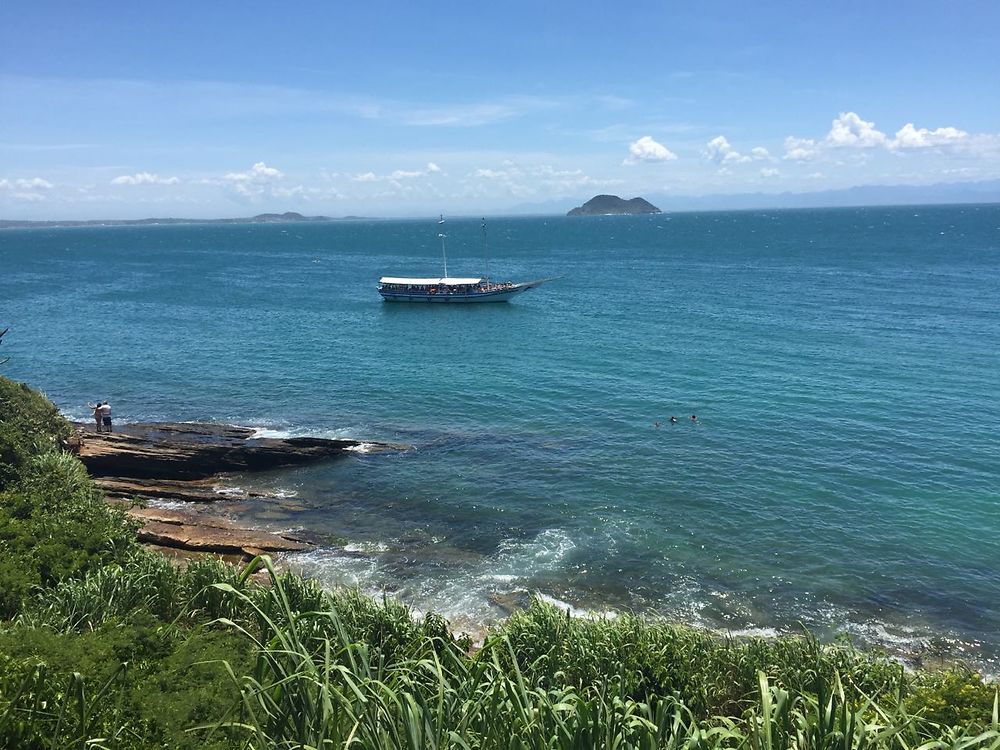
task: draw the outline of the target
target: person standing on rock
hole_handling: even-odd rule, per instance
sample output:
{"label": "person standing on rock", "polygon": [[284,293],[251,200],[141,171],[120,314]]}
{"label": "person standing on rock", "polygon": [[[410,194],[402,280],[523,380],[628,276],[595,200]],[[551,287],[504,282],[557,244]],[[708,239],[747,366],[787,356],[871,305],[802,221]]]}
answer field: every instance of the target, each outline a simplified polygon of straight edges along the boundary
{"label": "person standing on rock", "polygon": [[101,412],[101,408],[102,404],[100,400],[97,400],[94,404],[87,403],[88,408],[92,409],[96,427],[96,432],[102,432],[102,422],[103,416]]}
{"label": "person standing on rock", "polygon": [[99,407],[102,423],[105,431],[110,433],[113,432],[111,413],[111,408],[108,401],[106,399]]}

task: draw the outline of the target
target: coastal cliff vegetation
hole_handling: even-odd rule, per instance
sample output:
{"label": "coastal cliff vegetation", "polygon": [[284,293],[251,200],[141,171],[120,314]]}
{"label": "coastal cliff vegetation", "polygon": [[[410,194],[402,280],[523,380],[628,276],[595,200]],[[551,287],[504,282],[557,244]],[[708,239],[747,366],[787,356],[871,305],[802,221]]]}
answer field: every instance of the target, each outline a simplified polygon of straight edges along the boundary
{"label": "coastal cliff vegetation", "polygon": [[699,748],[892,750],[1000,750],[1000,708],[997,687],[963,666],[911,673],[885,654],[858,651],[846,643],[822,645],[808,635],[770,639],[735,639],[629,615],[610,620],[573,618],[539,601],[491,632],[478,650],[434,614],[417,617],[394,599],[373,600],[354,590],[326,592],[313,582],[275,569],[266,556],[240,568],[207,557],[180,566],[136,543],[135,528],[120,509],[108,505],[67,446],[73,431],[50,402],[30,388],[0,377],[0,748]]}

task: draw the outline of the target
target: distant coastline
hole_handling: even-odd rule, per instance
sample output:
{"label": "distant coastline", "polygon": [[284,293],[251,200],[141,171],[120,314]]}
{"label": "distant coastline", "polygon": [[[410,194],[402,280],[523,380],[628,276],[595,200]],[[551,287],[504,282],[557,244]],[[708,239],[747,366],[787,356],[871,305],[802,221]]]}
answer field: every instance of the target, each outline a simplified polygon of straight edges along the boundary
{"label": "distant coastline", "polygon": [[33,228],[135,226],[187,224],[206,224],[289,223],[347,221],[365,220],[365,217],[347,216],[337,218],[325,216],[307,216],[294,212],[286,212],[281,214],[273,213],[263,213],[252,217],[211,219],[165,218],[90,220],[45,220],[37,221],[0,219],[0,228]]}

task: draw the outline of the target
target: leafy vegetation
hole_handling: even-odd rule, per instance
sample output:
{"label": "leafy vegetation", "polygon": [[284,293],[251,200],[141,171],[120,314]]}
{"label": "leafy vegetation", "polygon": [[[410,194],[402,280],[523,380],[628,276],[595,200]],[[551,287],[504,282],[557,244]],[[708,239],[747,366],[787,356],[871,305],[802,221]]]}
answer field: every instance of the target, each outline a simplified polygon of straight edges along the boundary
{"label": "leafy vegetation", "polygon": [[76,459],[60,450],[71,431],[47,401],[22,386],[0,378],[0,398],[6,398],[0,430],[3,460],[0,490],[0,748],[37,748],[606,748],[888,750],[1000,750],[1000,700],[996,687],[966,669],[910,675],[885,655],[860,652],[846,645],[823,645],[810,637],[734,640],[642,618],[579,620],[538,601],[490,634],[477,652],[436,615],[417,618],[396,600],[373,601],[356,591],[326,592],[309,580],[276,571],[266,557],[241,569],[211,558],[180,565],[139,547],[122,513],[107,506]]}
{"label": "leafy vegetation", "polygon": [[0,376],[0,492],[4,491],[7,487],[20,473],[27,462],[33,457],[54,449],[70,437],[72,430],[53,405],[39,393],[33,391],[26,385]]}
{"label": "leafy vegetation", "polygon": [[23,385],[0,377],[0,502],[0,619],[16,616],[29,592],[36,586],[50,586],[65,578],[80,575],[98,566],[122,559],[136,548],[134,529],[126,521],[122,512],[108,507],[78,460],[61,450],[72,434],[72,429],[48,400]]}

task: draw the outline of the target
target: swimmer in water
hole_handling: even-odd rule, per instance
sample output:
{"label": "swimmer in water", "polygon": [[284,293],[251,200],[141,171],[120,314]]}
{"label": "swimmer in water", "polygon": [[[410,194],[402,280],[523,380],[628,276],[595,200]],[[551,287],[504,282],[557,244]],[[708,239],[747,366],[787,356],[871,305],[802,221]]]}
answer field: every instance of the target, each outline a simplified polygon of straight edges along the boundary
{"label": "swimmer in water", "polygon": [[675,416],[671,416],[670,419],[671,424],[676,424],[678,420],[677,419]]}
{"label": "swimmer in water", "polygon": [[697,422],[697,416],[692,414],[690,418],[692,422]]}

